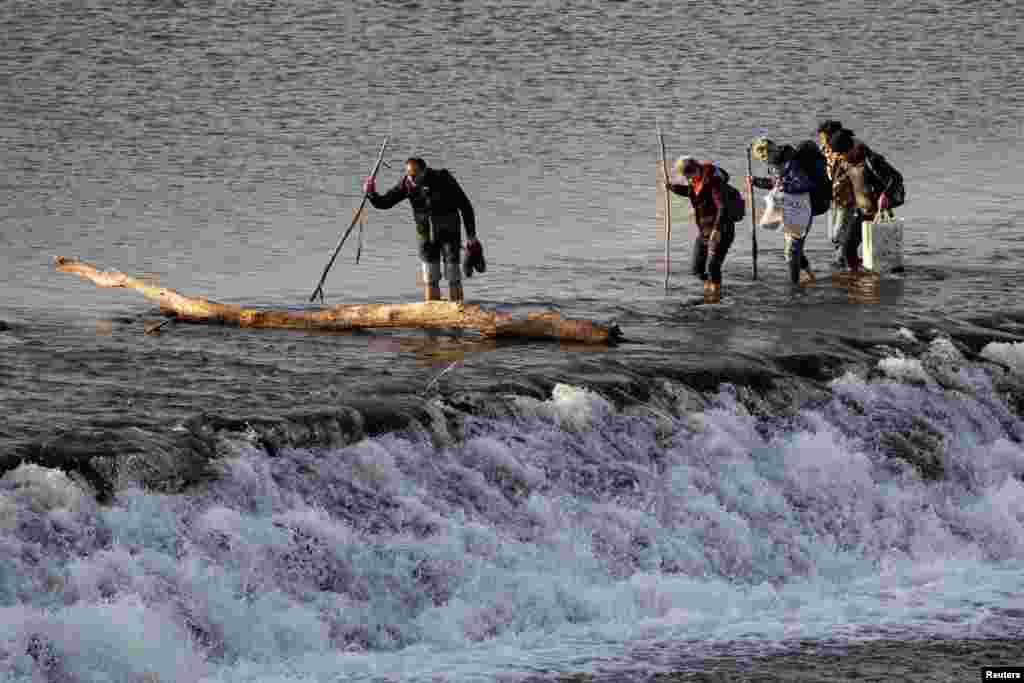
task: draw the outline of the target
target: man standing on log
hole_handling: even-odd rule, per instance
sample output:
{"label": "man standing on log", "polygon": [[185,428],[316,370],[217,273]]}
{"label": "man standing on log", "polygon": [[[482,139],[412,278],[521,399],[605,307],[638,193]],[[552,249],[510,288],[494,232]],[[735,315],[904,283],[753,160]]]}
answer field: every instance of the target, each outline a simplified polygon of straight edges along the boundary
{"label": "man standing on log", "polygon": [[[374,180],[371,176],[365,179],[363,189],[371,204],[378,209],[389,209],[408,197],[412,207],[418,238],[425,297],[425,301],[440,300],[441,260],[443,256],[449,289],[449,300],[462,303],[464,296],[460,271],[461,225],[465,225],[467,237],[467,263],[483,273],[484,267],[482,247],[476,237],[475,214],[470,201],[452,174],[446,169],[436,170],[428,167],[423,158],[413,157],[406,161],[405,174],[397,185],[382,195],[376,192]],[[467,268],[467,276],[473,269]]]}

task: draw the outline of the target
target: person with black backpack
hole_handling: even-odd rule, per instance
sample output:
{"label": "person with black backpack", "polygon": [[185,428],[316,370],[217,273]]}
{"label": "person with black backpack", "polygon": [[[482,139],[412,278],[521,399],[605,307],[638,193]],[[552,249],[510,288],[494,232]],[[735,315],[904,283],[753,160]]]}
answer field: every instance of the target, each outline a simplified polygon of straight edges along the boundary
{"label": "person with black backpack", "polygon": [[745,202],[737,189],[729,185],[729,175],[725,170],[710,162],[700,162],[691,157],[683,156],[678,159],[675,165],[676,178],[667,183],[667,189],[676,194],[690,199],[697,225],[697,232],[693,246],[692,273],[703,281],[705,294],[720,295],[722,284],[722,266],[735,237],[735,223],[745,215]]}
{"label": "person with black backpack", "polygon": [[[906,199],[902,175],[886,161],[884,157],[856,139],[851,131],[844,129],[833,134],[828,141],[832,152],[844,165],[851,184],[859,218],[855,228],[851,228],[850,243],[847,247],[848,263],[856,258],[856,249],[862,238],[865,223],[871,223],[881,216],[891,216],[892,208],[902,205]],[[850,267],[855,273],[859,268]],[[858,266],[861,260],[856,259]]]}
{"label": "person with black backpack", "polygon": [[814,282],[815,278],[804,250],[805,242],[816,214],[814,191],[820,184],[814,182],[802,163],[808,155],[802,144],[800,155],[798,149],[790,145],[779,145],[767,138],[762,137],[755,140],[751,148],[751,152],[753,157],[768,164],[770,176],[766,177],[747,176],[747,189],[750,194],[754,186],[762,189],[777,190],[790,195],[808,194],[812,210],[806,226],[800,236],[785,234],[784,256],[789,266],[790,279],[794,285],[801,283],[801,274],[807,284]]}

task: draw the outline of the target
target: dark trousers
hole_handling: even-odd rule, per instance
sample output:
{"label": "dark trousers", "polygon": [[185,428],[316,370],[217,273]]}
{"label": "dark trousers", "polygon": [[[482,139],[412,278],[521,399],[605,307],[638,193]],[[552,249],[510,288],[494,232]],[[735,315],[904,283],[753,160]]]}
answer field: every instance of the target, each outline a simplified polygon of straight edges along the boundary
{"label": "dark trousers", "polygon": [[735,228],[733,223],[723,221],[720,228],[721,237],[717,245],[712,246],[707,239],[699,235],[695,240],[693,246],[692,269],[693,274],[702,280],[709,280],[716,284],[721,284],[722,278],[722,267],[728,251],[735,238]]}
{"label": "dark trousers", "polygon": [[836,234],[835,243],[837,255],[841,255],[847,268],[854,270],[859,268],[860,262],[858,255],[858,249],[862,242],[862,230],[863,216],[859,210],[852,210],[845,217]]}
{"label": "dark trousers", "polygon": [[792,283],[798,284],[801,270],[810,270],[810,264],[804,252],[806,240],[806,236],[802,238],[793,238],[790,247],[790,253],[788,263],[790,278]]}
{"label": "dark trousers", "polygon": [[438,263],[443,259],[446,264],[458,267],[460,261],[461,223],[458,213],[436,216],[417,222],[417,230],[420,260],[424,263]]}

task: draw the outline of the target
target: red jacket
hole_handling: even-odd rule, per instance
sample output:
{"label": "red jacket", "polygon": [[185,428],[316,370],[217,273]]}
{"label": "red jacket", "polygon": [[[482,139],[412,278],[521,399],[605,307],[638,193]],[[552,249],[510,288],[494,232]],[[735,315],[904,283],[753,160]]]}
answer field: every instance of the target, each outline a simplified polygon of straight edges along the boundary
{"label": "red jacket", "polygon": [[723,177],[716,166],[709,162],[703,162],[701,166],[701,173],[688,184],[671,183],[670,188],[675,194],[689,197],[694,210],[696,223],[703,237],[708,237],[713,230],[720,228],[724,217],[724,199],[722,195]]}

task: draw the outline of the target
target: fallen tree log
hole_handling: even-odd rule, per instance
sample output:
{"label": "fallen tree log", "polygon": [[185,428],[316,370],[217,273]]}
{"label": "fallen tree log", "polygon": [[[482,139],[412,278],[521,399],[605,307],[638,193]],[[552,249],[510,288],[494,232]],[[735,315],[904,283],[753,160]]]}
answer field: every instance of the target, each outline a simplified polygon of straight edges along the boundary
{"label": "fallen tree log", "polygon": [[485,309],[479,305],[441,301],[395,304],[344,304],[331,307],[311,307],[295,310],[265,310],[215,302],[201,297],[187,297],[169,288],[160,287],[118,271],[102,271],[85,262],[59,256],[54,260],[57,271],[77,274],[100,287],[133,289],[159,304],[161,309],[182,321],[206,323],[234,324],[242,327],[344,330],[379,328],[472,329],[487,337],[509,337],[529,339],[548,339],[596,344],[614,343],[622,336],[617,325],[602,325],[590,320],[566,318],[553,311],[531,314],[524,318],[513,318],[510,314]]}

